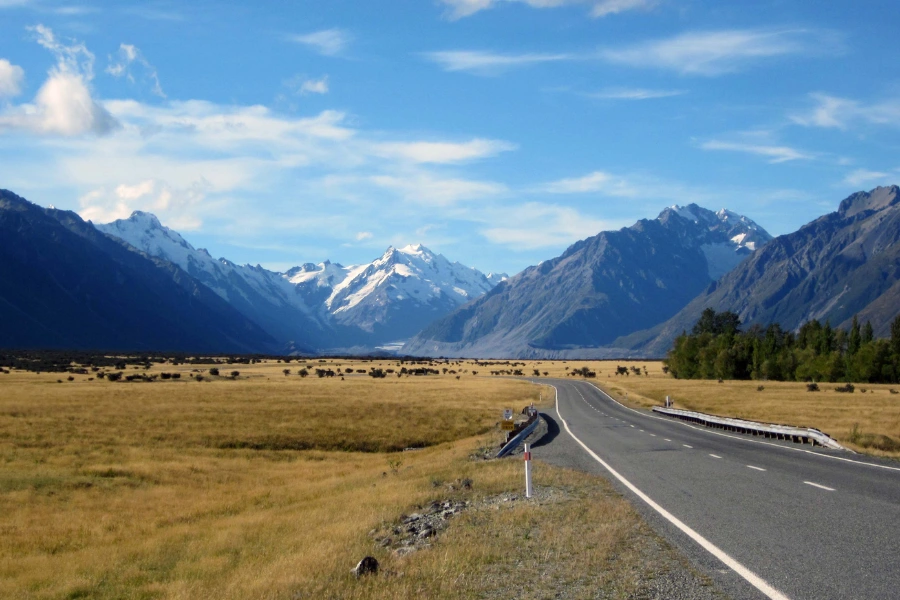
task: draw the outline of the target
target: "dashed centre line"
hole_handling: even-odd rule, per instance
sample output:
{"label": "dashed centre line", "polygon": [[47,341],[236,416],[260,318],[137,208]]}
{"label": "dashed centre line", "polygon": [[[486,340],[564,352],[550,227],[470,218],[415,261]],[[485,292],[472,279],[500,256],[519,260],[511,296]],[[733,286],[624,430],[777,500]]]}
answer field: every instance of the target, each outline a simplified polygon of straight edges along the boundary
{"label": "dashed centre line", "polygon": [[688,444],[683,444],[684,447],[691,449],[693,449],[693,446],[687,445]]}
{"label": "dashed centre line", "polygon": [[673,441],[671,439],[665,438],[664,439],[665,441],[669,442]]}
{"label": "dashed centre line", "polygon": [[746,465],[747,467],[748,468],[759,471],[761,471],[765,472],[766,470],[765,468],[761,468],[756,466],[750,465]]}
{"label": "dashed centre line", "polygon": [[835,488],[828,487],[823,485],[808,481],[804,481],[803,483],[808,485],[828,491],[836,491]]}
{"label": "dashed centre line", "polygon": [[709,456],[710,456],[717,459],[721,459],[723,457],[713,454],[709,454]]}

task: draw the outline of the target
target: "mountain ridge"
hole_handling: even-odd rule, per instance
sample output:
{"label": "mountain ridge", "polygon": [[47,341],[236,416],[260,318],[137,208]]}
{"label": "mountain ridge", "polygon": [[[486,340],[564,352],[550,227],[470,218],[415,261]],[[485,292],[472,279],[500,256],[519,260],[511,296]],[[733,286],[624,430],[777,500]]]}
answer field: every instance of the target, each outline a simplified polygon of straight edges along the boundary
{"label": "mountain ridge", "polygon": [[886,186],[853,194],[842,201],[836,211],[819,217],[794,232],[777,237],[749,260],[711,286],[670,319],[653,328],[617,339],[614,344],[648,355],[663,356],[673,340],[682,330],[689,330],[704,308],[735,312],[745,326],[777,322],[787,330],[795,330],[804,322],[814,319],[831,322],[832,326],[847,328],[854,314],[872,322],[877,335],[887,335],[890,320],[900,312],[900,187]]}
{"label": "mountain ridge", "polygon": [[433,323],[403,347],[402,352],[425,355],[502,357],[554,355],[579,349],[604,354],[609,343],[626,333],[666,320],[712,282],[711,272],[732,268],[753,252],[748,244],[764,244],[772,237],[751,220],[726,210],[716,213],[690,203],[687,207],[668,207],[655,219],[641,219],[629,228],[600,233],[572,245],[559,256],[530,267],[501,284],[486,295]]}

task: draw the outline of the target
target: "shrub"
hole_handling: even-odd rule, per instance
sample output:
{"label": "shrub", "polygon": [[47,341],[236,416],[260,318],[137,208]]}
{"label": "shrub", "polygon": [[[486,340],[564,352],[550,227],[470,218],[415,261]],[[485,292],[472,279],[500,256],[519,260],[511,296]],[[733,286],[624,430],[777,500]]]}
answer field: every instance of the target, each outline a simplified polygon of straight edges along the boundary
{"label": "shrub", "polygon": [[757,388],[757,391],[760,392],[764,391],[765,387],[763,385],[759,385]]}
{"label": "shrub", "polygon": [[816,382],[810,382],[812,383],[807,383],[807,391],[810,392],[817,392],[821,390]]}
{"label": "shrub", "polygon": [[209,369],[209,374],[212,376],[219,376],[219,369],[215,367],[213,367]]}
{"label": "shrub", "polygon": [[843,393],[854,393],[855,387],[852,383],[848,383],[843,386],[839,386],[834,388],[836,392]]}
{"label": "shrub", "polygon": [[236,379],[240,374],[240,372],[238,371],[231,371],[230,376],[232,379]]}
{"label": "shrub", "polygon": [[298,375],[303,378],[307,377],[309,373],[307,369],[305,368],[302,369],[298,371]]}
{"label": "shrub", "polygon": [[174,373],[171,375],[172,379],[180,379],[181,377],[181,373]]}

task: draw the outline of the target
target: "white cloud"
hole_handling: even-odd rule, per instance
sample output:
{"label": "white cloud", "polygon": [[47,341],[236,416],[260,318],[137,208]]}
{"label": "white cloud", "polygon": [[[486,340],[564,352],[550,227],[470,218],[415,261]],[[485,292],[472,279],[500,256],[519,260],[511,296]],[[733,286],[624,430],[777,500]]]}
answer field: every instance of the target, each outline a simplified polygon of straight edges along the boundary
{"label": "white cloud", "polygon": [[791,115],[791,119],[797,124],[813,127],[845,129],[852,124],[857,123],[900,126],[900,99],[893,99],[871,104],[867,104],[856,100],[838,97],[820,93],[810,94],[816,105],[807,113]]}
{"label": "white cloud", "polygon": [[38,44],[50,51],[57,59],[56,70],[61,72],[78,73],[87,81],[91,81],[94,77],[93,68],[95,57],[86,47],[83,43],[77,43],[73,41],[67,45],[59,40],[51,29],[41,24],[26,28],[33,33]]}
{"label": "white cloud", "polygon": [[481,234],[492,243],[504,245],[517,250],[564,246],[606,230],[616,228],[620,223],[597,219],[587,216],[572,208],[538,203],[528,203],[505,211],[502,218],[495,221],[504,223],[502,227],[488,227],[481,230]]}
{"label": "white cloud", "polygon": [[641,43],[622,49],[608,49],[600,51],[600,57],[610,62],[638,67],[653,67],[673,70],[684,74],[714,76],[736,71],[750,62],[795,54],[814,54],[837,49],[838,44],[831,35],[804,30],[762,30],[745,29],[685,33],[672,38]]}
{"label": "white cloud", "polygon": [[309,79],[302,82],[299,89],[299,94],[308,94],[312,93],[317,94],[325,94],[329,92],[328,76],[324,76],[319,79]]}
{"label": "white cloud", "polygon": [[12,97],[21,93],[21,85],[24,78],[24,72],[21,67],[11,64],[7,59],[0,59],[0,97]]}
{"label": "white cloud", "polygon": [[608,88],[603,90],[586,94],[589,97],[597,99],[628,100],[639,100],[665,98],[686,94],[685,90],[657,90],[638,88]]}
{"label": "white cloud", "polygon": [[592,17],[603,17],[636,9],[646,9],[657,5],[657,0],[440,0],[448,7],[447,16],[454,20],[470,16],[484,10],[503,4],[510,4],[514,3],[523,4],[533,8],[554,8],[572,5],[592,5],[590,13]]}
{"label": "white cloud", "polygon": [[373,238],[373,233],[366,231],[361,231],[356,234],[355,239],[358,241],[362,241]]}
{"label": "white cloud", "polygon": [[628,11],[638,9],[647,9],[652,8],[657,4],[657,0],[604,0],[596,3],[591,11],[591,15],[595,17],[603,17]]}
{"label": "white cloud", "polygon": [[48,78],[39,90],[33,103],[10,107],[0,115],[0,131],[20,129],[48,135],[75,136],[87,133],[102,135],[108,133],[118,125],[115,119],[92,96],[89,83],[93,77],[93,65],[94,57],[83,44],[72,43],[67,45],[58,40],[52,31],[41,24],[29,29],[35,34],[37,42],[54,54],[58,62],[48,73]]}
{"label": "white cloud", "polygon": [[516,54],[502,54],[480,51],[443,51],[429,52],[422,54],[425,58],[440,65],[446,72],[463,71],[486,75],[495,74],[509,69],[537,64],[567,60],[573,60],[575,56],[568,54],[548,54],[538,53]]}
{"label": "white cloud", "polygon": [[562,179],[535,187],[535,191],[557,194],[602,193],[606,195],[621,197],[637,196],[637,191],[627,182],[623,179],[601,171],[595,171],[582,177]]}
{"label": "white cloud", "polygon": [[763,156],[769,158],[769,163],[780,163],[795,160],[808,160],[815,157],[813,155],[790,147],[782,146],[727,142],[715,140],[711,140],[701,144],[701,148],[705,150],[722,151],[731,151],[748,153]]}
{"label": "white cloud", "polygon": [[115,77],[126,77],[127,80],[133,83],[135,82],[135,78],[131,71],[132,64],[136,64],[143,68],[147,78],[151,81],[152,85],[151,89],[152,93],[162,98],[167,98],[161,87],[157,71],[146,59],[141,52],[136,46],[122,43],[120,45],[117,57],[109,56],[109,64],[106,70],[107,73]]}
{"label": "white cloud", "polygon": [[341,29],[334,28],[323,30],[310,33],[290,36],[288,40],[306,45],[310,47],[320,54],[327,56],[335,56],[341,54],[350,43],[351,37],[349,33]]}
{"label": "white cloud", "polygon": [[462,162],[492,156],[501,152],[515,150],[515,145],[504,141],[484,139],[474,139],[468,142],[461,143],[443,142],[397,142],[383,143],[375,145],[373,150],[375,154],[386,157],[398,158],[416,163],[437,163],[442,164]]}
{"label": "white cloud", "polygon": [[868,170],[866,169],[857,169],[850,173],[843,179],[843,183],[852,186],[862,186],[873,182],[880,183],[887,183],[891,178],[897,178],[889,173]]}
{"label": "white cloud", "polygon": [[508,192],[506,186],[493,182],[479,181],[460,178],[449,178],[427,173],[419,173],[411,175],[378,175],[371,177],[370,181],[376,186],[398,192],[407,201],[427,206],[450,206],[462,201],[484,199],[498,196]]}
{"label": "white cloud", "polygon": [[201,180],[184,189],[177,189],[162,180],[150,179],[133,184],[120,184],[111,189],[103,187],[90,191],[79,198],[81,217],[99,224],[127,218],[136,210],[150,212],[161,218],[167,225],[181,231],[196,230],[202,225],[202,220],[191,210],[203,202],[209,183]]}

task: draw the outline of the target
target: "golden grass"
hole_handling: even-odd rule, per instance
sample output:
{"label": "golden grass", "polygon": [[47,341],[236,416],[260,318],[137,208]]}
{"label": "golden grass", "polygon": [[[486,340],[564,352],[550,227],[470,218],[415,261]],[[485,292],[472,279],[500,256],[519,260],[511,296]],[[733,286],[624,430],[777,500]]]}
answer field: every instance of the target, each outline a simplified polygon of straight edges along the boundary
{"label": "golden grass", "polygon": [[[473,500],[522,487],[520,461],[471,461],[468,455],[497,433],[492,428],[504,406],[518,409],[537,398],[538,388],[519,381],[451,376],[374,380],[364,376],[344,380],[285,377],[276,363],[233,367],[243,373],[239,380],[113,383],[76,376],[76,382],[56,383],[57,375],[18,373],[0,377],[0,598],[379,598],[472,597],[507,588],[519,562],[534,566],[535,589],[552,596],[562,585],[573,590],[571,597],[594,597],[597,583],[611,586],[612,596],[626,597],[637,589],[646,570],[639,548],[648,535],[633,511],[599,479],[538,464],[535,481],[565,491],[560,501],[501,510],[479,508],[459,517],[431,548],[400,559],[375,545],[366,533],[418,505],[453,495]],[[374,554],[388,570],[404,575],[354,580],[347,571],[366,554]],[[473,479],[473,490],[451,492],[440,482]],[[428,447],[412,452],[385,452],[417,443]],[[512,542],[523,548],[518,555],[506,552]],[[189,373],[192,367],[153,367]],[[541,566],[559,557],[555,567]]]}

